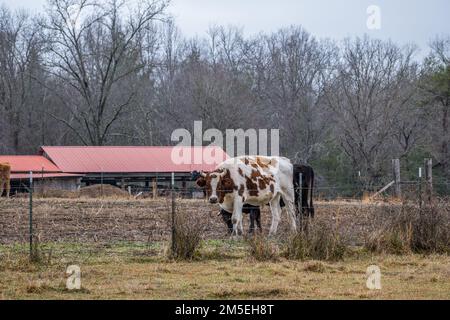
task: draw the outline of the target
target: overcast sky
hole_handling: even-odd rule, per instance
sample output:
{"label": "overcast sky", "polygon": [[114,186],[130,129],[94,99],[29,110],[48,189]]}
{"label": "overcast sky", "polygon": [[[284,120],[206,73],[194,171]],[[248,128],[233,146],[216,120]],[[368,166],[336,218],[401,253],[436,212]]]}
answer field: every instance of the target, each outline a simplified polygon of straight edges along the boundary
{"label": "overcast sky", "polygon": [[[429,41],[437,35],[450,35],[450,0],[444,0],[275,0],[172,0],[169,11],[175,16],[177,24],[185,36],[203,36],[209,26],[214,24],[223,25],[236,25],[242,27],[246,34],[253,34],[262,31],[273,31],[284,26],[301,24],[314,35],[320,38],[329,38],[339,40],[349,36],[362,35],[366,33],[379,38],[385,39],[389,38],[400,44],[405,44],[413,42],[425,50]],[[46,0],[0,0],[0,2],[12,8],[25,8],[31,11],[41,11]],[[366,23],[368,18],[367,9],[371,5],[379,6],[381,13],[381,27],[378,31],[368,29]],[[421,56],[426,52],[422,51]]]}

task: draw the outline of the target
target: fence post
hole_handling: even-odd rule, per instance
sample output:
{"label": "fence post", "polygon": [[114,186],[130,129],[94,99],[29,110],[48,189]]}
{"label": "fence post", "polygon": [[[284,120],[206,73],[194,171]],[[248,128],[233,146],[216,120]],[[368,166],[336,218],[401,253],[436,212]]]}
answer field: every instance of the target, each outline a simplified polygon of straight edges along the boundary
{"label": "fence post", "polygon": [[431,202],[432,194],[433,190],[432,179],[432,159],[430,158],[428,158],[424,160],[425,173],[426,187],[426,192],[428,201]]}
{"label": "fence post", "polygon": [[423,200],[422,193],[422,167],[419,167],[419,173],[418,192],[419,206],[421,209],[422,205],[422,198]]}
{"label": "fence post", "polygon": [[34,260],[33,259],[33,173],[31,170],[29,173],[29,251],[30,261]]}
{"label": "fence post", "polygon": [[176,250],[176,228],[175,213],[176,215],[175,208],[175,177],[173,172],[172,171],[171,184],[171,188],[172,208],[171,212],[172,236],[172,253],[174,254]]}
{"label": "fence post", "polygon": [[157,180],[158,179],[154,178],[152,180],[152,189],[153,199],[156,199],[157,197]]}
{"label": "fence post", "polygon": [[303,218],[304,218],[302,214],[302,194],[301,190],[302,182],[302,173],[299,173],[298,176],[298,183],[299,185],[296,191],[295,189],[295,192],[299,194],[297,201],[297,205],[296,203],[298,209],[296,213],[297,213],[297,218],[299,222],[299,230],[303,230]]}
{"label": "fence post", "polygon": [[393,175],[395,183],[395,196],[398,198],[402,197],[401,196],[401,186],[400,167],[400,160],[398,159],[392,159]]}

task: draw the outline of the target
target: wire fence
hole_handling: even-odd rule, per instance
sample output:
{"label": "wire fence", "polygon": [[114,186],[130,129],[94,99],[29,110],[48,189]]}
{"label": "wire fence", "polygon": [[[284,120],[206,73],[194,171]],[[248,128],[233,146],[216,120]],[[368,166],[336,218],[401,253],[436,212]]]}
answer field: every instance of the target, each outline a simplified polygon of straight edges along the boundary
{"label": "wire fence", "polygon": [[[229,239],[228,229],[219,215],[219,207],[207,201],[204,191],[194,186],[193,182],[178,182],[170,186],[166,180],[157,182],[152,186],[126,185],[121,188],[109,185],[95,185],[65,190],[54,186],[54,181],[50,184],[30,182],[25,180],[19,184],[15,184],[11,199],[0,198],[0,245],[16,246],[19,252],[31,252],[38,246],[50,255],[62,255],[69,260],[78,257],[89,257],[100,250],[107,253],[132,255],[155,254],[166,249],[173,233],[173,216],[179,214],[186,214],[194,221],[202,225],[202,235],[204,239]],[[361,244],[372,224],[371,217],[384,208],[398,205],[389,201],[394,193],[390,188],[375,199],[370,199],[374,192],[369,192],[358,186],[349,191],[348,187],[334,187],[317,185],[314,189],[314,199],[317,215],[333,221],[339,220],[340,225],[348,234],[353,244]],[[426,183],[422,180],[416,181],[402,181],[401,186],[402,200],[421,201],[427,196]],[[271,216],[267,205],[261,209],[263,232],[267,234],[271,221]],[[435,194],[439,187],[449,191],[450,183],[437,181],[433,183],[431,192]],[[288,218],[283,217],[279,232],[283,234],[289,230]],[[244,216],[244,228],[249,229],[249,218]],[[373,190],[379,190],[385,186],[372,186]],[[343,190],[347,191],[343,197]]]}

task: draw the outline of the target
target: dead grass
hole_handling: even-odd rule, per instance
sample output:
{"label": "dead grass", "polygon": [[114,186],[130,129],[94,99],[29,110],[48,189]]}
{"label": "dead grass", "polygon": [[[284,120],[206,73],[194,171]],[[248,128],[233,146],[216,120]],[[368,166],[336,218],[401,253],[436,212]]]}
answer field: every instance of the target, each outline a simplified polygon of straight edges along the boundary
{"label": "dead grass", "polygon": [[333,226],[321,219],[309,220],[305,228],[297,233],[289,237],[284,246],[284,256],[289,259],[308,260],[312,259],[317,260],[326,260],[333,261],[342,260],[348,250],[347,245],[342,236],[338,231],[336,226]]}
{"label": "dead grass", "polygon": [[180,260],[192,260],[198,252],[199,248],[200,248],[203,235],[204,225],[194,219],[186,212],[177,211],[174,220],[174,232],[171,237],[171,241],[167,256],[171,259]]}
{"label": "dead grass", "polygon": [[273,241],[271,241],[265,237],[261,235],[257,234],[257,235],[250,237],[248,241],[249,247],[249,252],[251,257],[258,261],[277,261],[279,258],[279,249],[277,244]]}
{"label": "dead grass", "polygon": [[[312,246],[317,254],[299,255],[294,259],[288,259],[281,254],[275,254],[264,242],[258,255],[264,259],[257,259],[250,254],[251,244],[244,241],[230,241],[223,223],[216,215],[218,208],[199,200],[177,200],[178,210],[184,212],[195,221],[203,221],[203,244],[189,261],[167,259],[164,251],[170,238],[170,226],[167,221],[170,203],[167,199],[149,200],[134,200],[117,198],[99,199],[36,199],[34,203],[35,232],[42,239],[39,246],[40,262],[29,263],[27,247],[15,243],[26,243],[28,232],[28,203],[26,199],[16,199],[0,202],[0,299],[272,299],[450,299],[450,256],[434,253],[423,256],[407,250],[401,255],[391,255],[381,251],[368,252],[357,249],[358,254],[346,255],[344,260],[332,258],[341,256],[330,253],[329,245]],[[321,202],[317,204],[316,219],[329,223],[310,243],[335,243],[327,228],[344,238],[347,246],[363,246],[367,235],[378,230],[380,225],[373,217],[382,216],[401,209],[400,204],[343,202]],[[69,291],[65,289],[65,268],[71,264],[79,264],[82,270],[82,291]],[[382,291],[373,291],[366,289],[366,267],[373,264],[380,266],[382,273]],[[270,224],[270,215],[267,208],[262,209],[262,221],[265,235]],[[279,229],[280,239],[285,239],[290,226],[284,217]],[[283,252],[283,242],[269,240]],[[291,250],[291,258],[296,256],[296,250]],[[244,229],[248,222],[245,218]]]}
{"label": "dead grass", "polygon": [[[130,199],[130,196],[128,192],[118,187],[112,185],[104,184],[97,184],[94,185],[83,187],[79,190],[75,191],[64,190],[60,189],[36,189],[33,194],[34,197],[40,199],[78,199],[82,198],[93,199],[107,198],[126,199]],[[18,198],[28,198],[28,193],[20,193],[14,197]]]}
{"label": "dead grass", "polygon": [[399,208],[389,210],[383,215],[375,216],[373,221],[378,221],[378,228],[367,237],[365,246],[368,250],[379,253],[383,252],[395,254],[419,253],[423,254],[446,253],[450,253],[450,211],[446,202],[444,203],[437,201],[433,203],[424,205],[420,207],[416,205],[404,204]]}
{"label": "dead grass", "polygon": [[[50,265],[29,264],[25,266],[26,252],[14,249],[10,246],[0,246],[0,299],[332,299],[450,299],[450,257],[443,255],[424,256],[420,255],[362,255],[356,258],[350,257],[343,261],[331,262],[289,260],[281,258],[277,262],[271,261],[260,262],[249,258],[245,242],[209,241],[200,250],[200,259],[189,261],[169,261],[161,254],[149,255],[145,261],[136,261],[136,257],[141,255],[149,249],[144,246],[137,247],[119,245],[100,250],[90,257],[78,256],[73,259],[67,258],[64,252],[73,250],[73,245],[60,244]],[[68,264],[79,264],[82,272],[82,291],[70,291],[65,288],[66,277],[65,271]],[[366,268],[373,264],[379,265],[382,273],[382,290],[373,291],[366,288]],[[202,252],[215,250],[230,258],[216,259]],[[87,254],[89,250],[85,249],[82,254]]]}

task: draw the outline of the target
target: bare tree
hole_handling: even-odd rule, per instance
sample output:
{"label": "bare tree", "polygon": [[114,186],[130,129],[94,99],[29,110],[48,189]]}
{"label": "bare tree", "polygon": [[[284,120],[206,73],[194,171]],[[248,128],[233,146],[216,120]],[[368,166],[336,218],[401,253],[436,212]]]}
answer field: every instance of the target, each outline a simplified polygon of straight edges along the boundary
{"label": "bare tree", "polygon": [[61,97],[67,107],[66,111],[70,116],[63,117],[52,115],[73,130],[83,144],[90,145],[102,145],[106,143],[112,127],[130,106],[137,93],[130,79],[143,69],[139,56],[139,38],[140,32],[162,17],[168,2],[151,0],[142,2],[136,7],[127,6],[129,1],[111,0],[104,4],[96,1],[80,0],[51,0],[48,15],[48,21],[45,25],[51,44],[49,48],[48,71],[59,80],[61,85],[56,88],[59,92],[66,92]]}
{"label": "bare tree", "polygon": [[37,116],[42,109],[46,95],[36,84],[33,78],[33,74],[39,74],[42,70],[41,60],[42,56],[42,41],[35,21],[27,13],[20,11],[12,14],[6,7],[0,7],[0,111],[2,115],[0,122],[0,139],[5,140],[1,144],[2,152],[9,152],[18,153],[33,149],[35,140],[30,131],[37,128]]}
{"label": "bare tree", "polygon": [[348,39],[344,43],[341,60],[337,66],[336,76],[326,89],[325,96],[329,107],[333,112],[333,122],[336,128],[335,132],[338,141],[345,152],[350,158],[356,170],[361,171],[362,176],[366,178],[365,183],[370,184],[374,183],[381,178],[385,163],[392,158],[392,137],[396,132],[399,119],[398,115],[411,96],[402,92],[403,83],[409,79],[413,49],[409,48],[403,50],[390,42],[370,39],[366,36],[362,39],[358,38],[353,41]]}
{"label": "bare tree", "polygon": [[264,39],[265,48],[249,51],[254,55],[252,68],[256,74],[254,87],[257,88],[263,110],[262,114],[270,120],[270,125],[281,129],[283,146],[290,146],[284,148],[283,153],[291,157],[297,162],[308,162],[313,156],[314,152],[318,151],[327,133],[324,113],[326,111],[321,104],[320,99],[325,81],[329,77],[331,63],[333,59],[333,47],[330,43],[318,41],[307,32],[298,26],[280,30],[280,31]]}
{"label": "bare tree", "polygon": [[424,66],[424,72],[420,86],[422,90],[422,100],[430,113],[429,124],[430,143],[432,146],[432,153],[446,175],[450,177],[450,80],[450,37],[438,38],[431,43],[431,52],[425,61]]}

